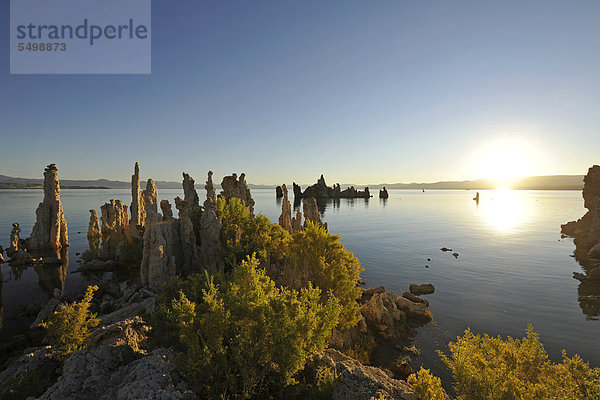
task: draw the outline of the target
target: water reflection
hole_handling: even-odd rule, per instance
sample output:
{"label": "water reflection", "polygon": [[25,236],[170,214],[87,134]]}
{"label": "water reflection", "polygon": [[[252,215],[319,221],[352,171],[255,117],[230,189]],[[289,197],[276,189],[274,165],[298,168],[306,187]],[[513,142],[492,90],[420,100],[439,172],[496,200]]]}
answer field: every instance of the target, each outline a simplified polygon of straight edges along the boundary
{"label": "water reflection", "polygon": [[585,314],[587,320],[600,320],[600,282],[587,279],[578,284],[578,301],[583,313]]}
{"label": "water reflection", "polygon": [[511,233],[519,226],[528,221],[536,211],[528,206],[526,199],[521,195],[515,191],[508,189],[499,189],[489,192],[485,199],[482,199],[480,205],[479,196],[474,199],[479,209],[486,221],[497,231],[503,233]]}
{"label": "water reflection", "polygon": [[[325,198],[317,199],[317,206],[320,216],[323,218],[325,214],[328,209],[339,209],[341,204],[341,198],[335,198],[329,199]],[[301,201],[295,196],[293,206],[293,210],[294,214],[299,207],[302,212]],[[354,201],[357,199],[344,199],[351,208],[354,204]],[[366,206],[368,206],[368,199],[358,199],[360,200],[366,200]]]}
{"label": "water reflection", "polygon": [[[69,260],[69,256],[68,249],[64,249],[59,254],[52,251],[40,252],[33,254],[34,258],[43,257],[44,263],[10,265],[11,269],[12,280],[19,281],[21,280],[25,271],[31,268],[35,271],[38,277],[38,285],[46,295],[50,298],[56,295],[60,295],[64,292]],[[2,295],[2,279],[0,279],[0,330],[2,330],[3,324],[3,315],[4,313]],[[61,293],[54,293],[58,290]]]}

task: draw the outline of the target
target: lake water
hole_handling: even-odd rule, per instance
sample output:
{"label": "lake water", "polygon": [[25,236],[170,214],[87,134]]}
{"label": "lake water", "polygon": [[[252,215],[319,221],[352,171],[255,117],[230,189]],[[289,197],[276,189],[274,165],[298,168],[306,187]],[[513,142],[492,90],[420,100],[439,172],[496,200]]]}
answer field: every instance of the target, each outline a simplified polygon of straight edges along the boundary
{"label": "lake water", "polygon": [[[434,350],[445,350],[447,342],[454,339],[470,326],[475,332],[521,337],[528,324],[533,324],[552,359],[559,360],[563,347],[570,356],[576,352],[595,366],[600,366],[600,353],[598,308],[586,308],[586,316],[578,302],[578,283],[571,274],[582,269],[571,256],[574,249],[573,240],[560,238],[560,224],[579,218],[585,213],[580,191],[480,191],[480,204],[472,200],[474,191],[391,191],[389,199],[346,199],[321,205],[323,217],[332,233],[341,234],[342,243],[357,256],[365,269],[362,275],[369,287],[382,286],[399,294],[407,290],[410,283],[433,283],[437,289],[434,294],[425,296],[430,302],[435,323],[419,329],[416,343],[423,355],[415,364],[423,363],[445,379],[447,374]],[[45,301],[51,294],[52,288],[63,284],[61,271],[30,267],[22,271],[4,264],[2,268],[3,327],[0,331],[0,340],[15,334],[31,322],[21,317],[27,304]],[[86,235],[90,209],[98,207],[112,198],[118,198],[129,204],[132,199],[128,190],[63,190],[61,195],[69,230],[70,270],[76,269],[78,253],[87,249]],[[35,210],[44,195],[38,190],[0,190],[0,243],[7,248],[12,222],[20,222],[23,237],[28,237],[35,221]],[[252,190],[257,210],[276,222],[281,208],[274,190]],[[64,288],[67,294],[74,293],[84,284],[80,275],[67,273]],[[159,190],[159,199],[172,199],[182,191]],[[439,250],[446,246],[459,254],[457,259],[451,253]],[[200,198],[206,196],[202,185],[197,185]]]}

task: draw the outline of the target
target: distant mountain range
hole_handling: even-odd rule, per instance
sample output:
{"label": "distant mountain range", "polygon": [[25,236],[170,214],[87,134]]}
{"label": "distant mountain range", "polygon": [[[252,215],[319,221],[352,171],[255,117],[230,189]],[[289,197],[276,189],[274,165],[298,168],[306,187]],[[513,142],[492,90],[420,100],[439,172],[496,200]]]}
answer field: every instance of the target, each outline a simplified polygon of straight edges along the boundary
{"label": "distant mountain range", "polygon": [[[537,176],[521,178],[511,183],[511,188],[519,190],[581,190],[583,186],[583,175],[553,175],[551,176]],[[466,189],[475,190],[495,189],[497,185],[493,180],[487,179],[466,181],[446,181],[431,183],[387,183],[363,185],[349,184],[341,184],[342,188],[350,186],[361,187],[367,186],[372,189],[378,189],[384,186],[388,189],[453,189],[462,190]],[[128,189],[132,186],[130,182],[101,179],[93,180],[70,180],[66,179],[60,181],[63,188],[82,189]],[[0,175],[0,188],[4,189],[11,188],[19,189],[26,188],[37,189],[42,188],[43,179],[18,178]],[[181,182],[161,181],[154,181],[159,189],[181,189]],[[274,189],[277,185],[263,185],[247,184],[252,189]],[[199,182],[198,188],[203,187],[203,182]],[[302,185],[304,188],[309,185]]]}
{"label": "distant mountain range", "polygon": [[[549,176],[536,176],[520,178],[513,181],[510,185],[511,189],[522,190],[579,190],[583,189],[583,175],[553,175]],[[461,190],[466,189],[480,190],[491,189],[496,189],[498,184],[494,180],[488,179],[479,179],[468,181],[446,181],[431,183],[407,183],[409,184],[400,183],[373,185],[374,188],[384,186],[388,189],[457,189]]]}

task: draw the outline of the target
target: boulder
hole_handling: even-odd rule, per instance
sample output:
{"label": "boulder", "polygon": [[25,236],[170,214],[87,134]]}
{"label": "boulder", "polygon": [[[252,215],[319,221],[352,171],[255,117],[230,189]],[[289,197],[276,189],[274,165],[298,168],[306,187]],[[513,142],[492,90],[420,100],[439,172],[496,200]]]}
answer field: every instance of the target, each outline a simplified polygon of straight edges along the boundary
{"label": "boulder", "polygon": [[388,199],[389,195],[387,190],[384,186],[379,192],[379,198],[386,199]]}
{"label": "boulder", "polygon": [[282,191],[282,186],[277,186],[276,189],[276,198],[280,198],[284,197],[283,190]]}
{"label": "boulder", "polygon": [[430,294],[435,292],[435,288],[434,285],[429,283],[430,284],[410,284],[409,289],[410,293],[411,293],[417,296],[426,294]]}
{"label": "boulder", "polygon": [[97,348],[85,349],[77,352],[72,355],[64,362],[62,374],[56,383],[52,386],[39,398],[40,400],[79,399],[85,398],[102,400],[117,399],[129,400],[138,399],[158,399],[163,400],[192,398],[191,393],[177,372],[172,360],[173,356],[169,350],[159,348],[147,356],[138,358],[132,348],[126,345],[112,346],[105,345]]}
{"label": "boulder", "polygon": [[336,371],[338,378],[333,389],[332,400],[370,400],[372,397],[377,398],[382,395],[388,399],[401,400],[418,400],[412,386],[404,381],[394,379],[382,370],[378,368],[370,366],[366,366],[338,351],[333,349],[327,349],[315,354],[311,363],[312,368],[323,367],[327,367]]}
{"label": "boulder", "polygon": [[27,350],[23,355],[18,357],[7,364],[5,368],[0,373],[0,399],[24,398],[31,396],[36,397],[41,395],[50,387],[55,383],[60,373],[60,362],[56,360],[52,357],[52,348],[49,346]]}

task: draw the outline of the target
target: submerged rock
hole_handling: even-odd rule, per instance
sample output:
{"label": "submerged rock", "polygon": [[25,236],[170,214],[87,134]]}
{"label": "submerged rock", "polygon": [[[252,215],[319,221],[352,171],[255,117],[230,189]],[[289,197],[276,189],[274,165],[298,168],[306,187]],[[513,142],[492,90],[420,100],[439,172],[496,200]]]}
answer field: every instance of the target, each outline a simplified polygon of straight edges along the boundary
{"label": "submerged rock", "polygon": [[410,284],[409,289],[411,294],[417,295],[430,294],[435,292],[435,288],[434,285],[429,283],[430,284]]}
{"label": "submerged rock", "polygon": [[42,203],[40,203],[36,211],[36,222],[33,228],[30,239],[30,247],[34,250],[44,250],[51,249],[58,253],[63,248],[68,246],[68,234],[67,225],[60,199],[60,187],[58,177],[58,170],[54,164],[49,164],[45,170],[44,175],[44,198]]}

